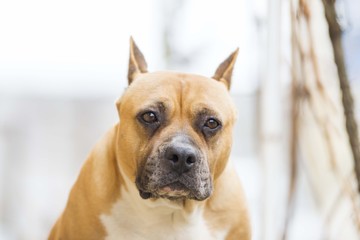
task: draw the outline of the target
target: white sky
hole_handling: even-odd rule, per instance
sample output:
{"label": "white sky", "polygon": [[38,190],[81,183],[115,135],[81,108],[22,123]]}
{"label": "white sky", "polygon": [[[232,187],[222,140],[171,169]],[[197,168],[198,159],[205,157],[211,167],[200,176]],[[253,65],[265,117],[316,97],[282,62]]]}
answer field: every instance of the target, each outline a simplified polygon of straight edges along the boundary
{"label": "white sky", "polygon": [[[129,38],[132,34],[145,55],[150,70],[165,70],[162,29],[169,20],[174,22],[170,41],[175,50],[182,56],[190,59],[190,64],[178,65],[173,70],[192,72],[211,76],[220,62],[228,56],[236,47],[240,47],[240,52],[235,69],[232,92],[247,93],[255,90],[263,71],[260,67],[264,62],[266,46],[266,33],[259,31],[258,24],[266,24],[266,0],[207,0],[187,1],[175,16],[164,13],[164,7],[176,3],[168,0],[133,0],[129,1],[107,0],[100,1],[72,0],[55,1],[49,0],[5,0],[0,2],[0,95],[17,96],[29,95],[72,96],[90,96],[107,95],[116,96],[122,93],[127,81],[126,76],[128,57]],[[344,12],[355,34],[360,30],[358,20],[360,15],[355,10],[359,3],[351,0],[351,5],[343,5]],[[286,47],[286,39],[281,44]]]}
{"label": "white sky", "polygon": [[[155,9],[151,5],[151,1],[127,1],[125,5],[123,1],[96,1],[74,0],[53,1],[45,0],[13,0],[9,1],[2,1],[0,5],[0,91],[6,90],[14,93],[51,94],[100,94],[114,91],[118,87],[120,91],[123,85],[127,63],[129,36],[133,35],[146,50],[151,60],[157,63],[156,59],[157,55],[154,50],[158,47],[156,39],[158,33],[154,32],[157,19]],[[150,8],[154,11],[145,11]]]}
{"label": "white sky", "polygon": [[[111,0],[99,1],[71,0],[56,1],[42,0],[9,0],[0,2],[0,94],[13,96],[34,95],[67,96],[119,95],[125,86],[128,57],[129,36],[133,35],[140,48],[144,52],[150,70],[162,70],[164,66],[162,40],[162,31],[165,19],[162,11],[165,0],[144,0],[120,1]],[[235,91],[252,91],[256,85],[258,55],[256,30],[253,22],[253,11],[256,6],[255,14],[264,14],[264,8],[257,5],[264,0],[258,0],[255,6],[251,1],[219,0],[199,0],[197,1],[188,1],[175,20],[172,39],[174,47],[184,55],[191,55],[192,65],[177,70],[188,71],[206,75],[212,75],[218,64],[228,56],[236,47],[240,46],[240,55],[234,75],[242,81],[233,84]],[[192,56],[193,51],[198,55]]]}

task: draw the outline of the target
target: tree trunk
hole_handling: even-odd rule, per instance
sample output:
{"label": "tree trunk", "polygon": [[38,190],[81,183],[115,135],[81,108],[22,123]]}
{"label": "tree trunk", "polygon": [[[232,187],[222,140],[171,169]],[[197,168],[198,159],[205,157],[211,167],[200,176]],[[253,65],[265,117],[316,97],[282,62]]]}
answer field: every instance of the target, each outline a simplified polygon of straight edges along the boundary
{"label": "tree trunk", "polygon": [[305,168],[313,189],[317,204],[324,221],[323,233],[326,239],[338,239],[355,240],[360,238],[359,230],[360,226],[360,202],[356,187],[353,156],[346,129],[346,120],[344,114],[344,108],[341,101],[341,94],[337,69],[334,59],[333,50],[327,29],[327,23],[323,13],[323,7],[320,0],[292,0],[293,17],[292,26],[293,44],[292,48],[294,80],[298,110],[298,133],[300,150]]}
{"label": "tree trunk", "polygon": [[341,36],[342,33],[341,28],[337,20],[336,10],[334,5],[335,1],[331,0],[322,0],[324,6],[325,14],[329,27],[329,33],[332,44],[334,55],[336,65],[342,92],[342,99],[346,121],[346,127],[351,147],[354,160],[354,167],[357,179],[358,191],[360,194],[360,150],[358,134],[358,129],[356,120],[354,114],[354,104],[352,95],[346,71],[345,63],[343,55],[342,41]]}

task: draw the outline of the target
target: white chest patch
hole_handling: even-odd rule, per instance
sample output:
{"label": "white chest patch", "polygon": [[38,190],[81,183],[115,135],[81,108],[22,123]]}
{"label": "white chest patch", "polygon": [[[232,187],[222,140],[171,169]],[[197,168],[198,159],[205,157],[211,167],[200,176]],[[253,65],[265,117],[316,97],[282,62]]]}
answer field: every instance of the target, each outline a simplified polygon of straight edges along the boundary
{"label": "white chest patch", "polygon": [[164,239],[168,240],[215,239],[225,239],[226,232],[213,232],[207,225],[203,217],[203,213],[201,209],[196,209],[190,214],[184,212],[180,206],[165,199],[159,199],[154,202],[141,199],[138,195],[134,195],[121,189],[121,197],[112,207],[111,211],[108,215],[102,214],[100,218],[107,232],[106,240],[116,240],[120,239],[133,240],[160,240]]}

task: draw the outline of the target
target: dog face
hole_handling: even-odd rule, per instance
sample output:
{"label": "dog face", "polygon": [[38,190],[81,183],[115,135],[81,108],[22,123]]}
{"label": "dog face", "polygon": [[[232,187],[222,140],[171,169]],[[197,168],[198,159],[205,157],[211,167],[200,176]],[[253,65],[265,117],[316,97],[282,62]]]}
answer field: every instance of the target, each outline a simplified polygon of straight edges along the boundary
{"label": "dog face", "polygon": [[219,67],[214,78],[208,78],[196,75],[170,72],[161,72],[147,73],[145,60],[133,41],[131,41],[129,72],[129,81],[130,85],[117,104],[120,118],[118,146],[122,170],[136,185],[142,198],[167,198],[171,200],[187,198],[197,200],[204,200],[211,195],[214,180],[221,174],[228,160],[232,139],[232,129],[235,119],[235,109],[228,92],[232,68],[236,57],[236,52]]}

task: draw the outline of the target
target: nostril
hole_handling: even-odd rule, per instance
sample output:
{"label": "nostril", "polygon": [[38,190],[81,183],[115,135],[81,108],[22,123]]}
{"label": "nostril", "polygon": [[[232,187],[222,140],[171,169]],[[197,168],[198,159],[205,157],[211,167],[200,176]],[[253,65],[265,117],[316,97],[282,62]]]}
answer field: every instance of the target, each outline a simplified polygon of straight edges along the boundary
{"label": "nostril", "polygon": [[170,157],[169,161],[170,160],[174,163],[178,162],[178,160],[179,160],[177,155],[175,154],[174,154]]}
{"label": "nostril", "polygon": [[189,156],[186,160],[186,164],[189,166],[193,165],[195,162],[195,158],[191,156]]}
{"label": "nostril", "polygon": [[196,163],[197,159],[196,153],[192,146],[182,145],[178,145],[180,146],[170,146],[166,149],[164,159],[166,160],[167,164],[166,166],[168,166],[173,170],[181,174],[188,171],[192,168],[193,168]]}

